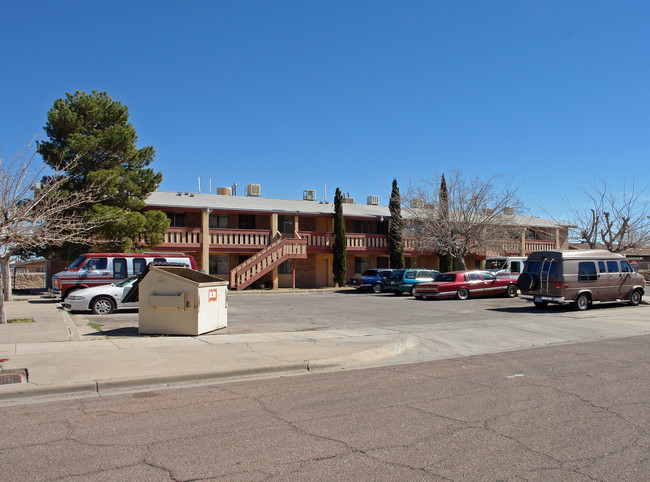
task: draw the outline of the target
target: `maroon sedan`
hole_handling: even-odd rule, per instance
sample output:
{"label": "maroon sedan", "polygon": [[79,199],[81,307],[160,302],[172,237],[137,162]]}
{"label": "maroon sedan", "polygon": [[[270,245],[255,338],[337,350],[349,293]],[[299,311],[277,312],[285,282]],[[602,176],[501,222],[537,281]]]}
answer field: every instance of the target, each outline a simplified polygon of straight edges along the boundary
{"label": "maroon sedan", "polygon": [[491,273],[484,271],[459,271],[455,272],[441,273],[435,277],[433,282],[423,283],[417,285],[414,291],[414,296],[419,299],[455,298],[464,300],[470,297],[491,296],[500,296],[504,295],[512,298],[517,296],[518,290],[515,279],[498,278]]}

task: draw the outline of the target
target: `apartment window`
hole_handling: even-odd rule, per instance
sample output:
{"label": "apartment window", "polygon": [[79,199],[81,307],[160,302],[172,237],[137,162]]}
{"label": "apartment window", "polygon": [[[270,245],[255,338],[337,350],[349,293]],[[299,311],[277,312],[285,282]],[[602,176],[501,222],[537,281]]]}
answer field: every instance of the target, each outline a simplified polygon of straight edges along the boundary
{"label": "apartment window", "polygon": [[367,257],[355,257],[355,273],[362,273],[366,270],[369,269],[369,258]]}
{"label": "apartment window", "polygon": [[239,229],[255,229],[255,215],[245,214],[240,214],[239,217]]}
{"label": "apartment window", "polygon": [[210,258],[210,274],[228,274],[230,270],[229,269],[229,255],[211,255]]}
{"label": "apartment window", "polygon": [[280,233],[287,234],[293,234],[294,230],[293,216],[285,215],[278,215],[278,229]]}
{"label": "apartment window", "polygon": [[209,227],[212,229],[224,229],[229,227],[229,216],[220,214],[210,214],[209,221]]}
{"label": "apartment window", "polygon": [[382,268],[385,269],[389,268],[389,258],[387,257],[379,256],[381,257],[377,257],[377,268],[382,269]]}
{"label": "apartment window", "polygon": [[381,222],[377,222],[377,234],[388,234],[388,221],[379,221]]}
{"label": "apartment window", "polygon": [[278,270],[278,274],[284,275],[291,274],[292,274],[292,260],[289,259],[279,265]]}
{"label": "apartment window", "polygon": [[369,221],[363,220],[355,220],[354,225],[355,233],[363,233],[367,234],[370,233],[370,225]]}
{"label": "apartment window", "polygon": [[185,227],[185,213],[183,212],[167,212],[166,214],[170,220],[170,227]]}

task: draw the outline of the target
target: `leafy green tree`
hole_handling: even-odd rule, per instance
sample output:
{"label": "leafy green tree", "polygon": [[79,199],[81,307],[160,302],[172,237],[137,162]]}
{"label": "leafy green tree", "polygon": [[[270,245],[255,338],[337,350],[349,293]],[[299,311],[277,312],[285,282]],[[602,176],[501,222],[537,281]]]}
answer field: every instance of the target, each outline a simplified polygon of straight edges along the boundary
{"label": "leafy green tree", "polygon": [[[120,251],[133,250],[140,237],[150,248],[162,241],[164,233],[169,226],[169,221],[162,211],[144,211],[146,197],[157,188],[162,180],[162,174],[149,167],[155,156],[153,146],[138,148],[136,131],[130,122],[128,108],[110,97],[107,93],[94,91],[90,94],[78,91],[74,94],[66,93],[66,97],[55,101],[48,113],[48,119],[45,130],[49,140],[38,143],[38,150],[47,165],[58,171],[64,169],[68,180],[61,189],[71,192],[82,191],[90,186],[101,186],[101,202],[79,208],[90,219],[111,219],[110,223],[103,223],[95,232],[95,241],[105,249]],[[88,247],[77,245],[79,251]]]}
{"label": "leafy green tree", "polygon": [[390,267],[394,269],[400,269],[404,268],[404,251],[403,228],[403,219],[401,213],[401,198],[396,178],[393,181],[391,195],[389,203],[390,216],[389,239],[389,259]]}
{"label": "leafy green tree", "polygon": [[345,286],[347,274],[347,262],[346,235],[343,212],[343,195],[338,187],[335,194],[334,203],[335,212],[334,223],[333,263],[334,284],[340,287]]}

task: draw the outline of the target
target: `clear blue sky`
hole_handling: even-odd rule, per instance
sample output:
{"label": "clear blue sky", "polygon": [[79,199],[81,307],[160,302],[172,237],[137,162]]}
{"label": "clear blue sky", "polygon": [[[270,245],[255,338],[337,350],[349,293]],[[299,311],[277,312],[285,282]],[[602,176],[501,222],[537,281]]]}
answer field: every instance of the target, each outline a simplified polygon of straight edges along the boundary
{"label": "clear blue sky", "polygon": [[157,155],[152,167],[163,172],[162,190],[196,191],[200,175],[203,193],[220,186],[262,184],[262,196],[299,199],[304,189],[315,189],[321,201],[325,185],[330,202],[337,187],[364,203],[367,195],[377,194],[386,205],[394,176],[403,189],[411,182],[460,167],[468,176],[503,174],[520,186],[519,194],[534,215],[565,217],[564,196],[581,201],[577,188],[606,177],[617,190],[634,181],[638,190],[650,185],[650,1],[460,1],[136,1],[0,1],[0,37],[2,57],[0,141],[7,156],[34,134],[42,135],[48,109],[67,92],[100,90],[127,105],[141,146],[153,145]]}

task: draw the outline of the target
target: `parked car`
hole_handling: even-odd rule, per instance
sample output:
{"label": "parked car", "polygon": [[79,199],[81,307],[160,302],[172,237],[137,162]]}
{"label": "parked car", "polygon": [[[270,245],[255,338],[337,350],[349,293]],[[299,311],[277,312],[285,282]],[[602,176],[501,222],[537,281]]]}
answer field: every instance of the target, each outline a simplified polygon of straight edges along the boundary
{"label": "parked car", "polygon": [[522,298],[534,302],[535,306],[542,308],[551,303],[563,304],[572,303],[577,310],[586,310],[592,303],[605,302],[627,302],[634,306],[640,303],[645,292],[646,281],[642,276],[635,272],[624,256],[604,250],[575,250],[571,251],[537,251],[530,254],[520,277],[517,282],[522,294]]}
{"label": "parked car", "polygon": [[180,253],[145,252],[143,253],[88,253],[80,256],[65,270],[57,273],[52,277],[53,294],[61,296],[61,300],[65,300],[72,291],[96,286],[105,285],[123,280],[130,276],[140,274],[149,263],[160,264],[174,263],[197,269],[197,265],[193,256]]}
{"label": "parked car", "polygon": [[90,310],[96,314],[103,315],[111,314],[116,310],[138,308],[138,302],[125,303],[121,301],[130,290],[133,284],[138,278],[138,276],[133,276],[116,283],[77,290],[74,291],[64,300],[63,307],[70,311],[86,311]]}
{"label": "parked car", "polygon": [[438,270],[415,269],[398,269],[392,271],[386,280],[383,291],[392,292],[396,295],[401,295],[407,292],[413,295],[413,289],[417,284],[433,281],[436,275],[440,274]]}
{"label": "parked car", "polygon": [[471,297],[494,296],[507,296],[512,298],[517,296],[518,290],[515,279],[498,277],[491,273],[486,271],[465,270],[461,271],[438,274],[432,282],[419,284],[415,289],[413,295],[419,299],[431,299],[454,298],[465,300]]}
{"label": "parked car", "polygon": [[373,292],[378,293],[382,292],[386,279],[392,271],[391,269],[370,269],[365,271],[359,276],[353,276],[348,279],[346,283],[355,287],[359,290],[372,289]]}

